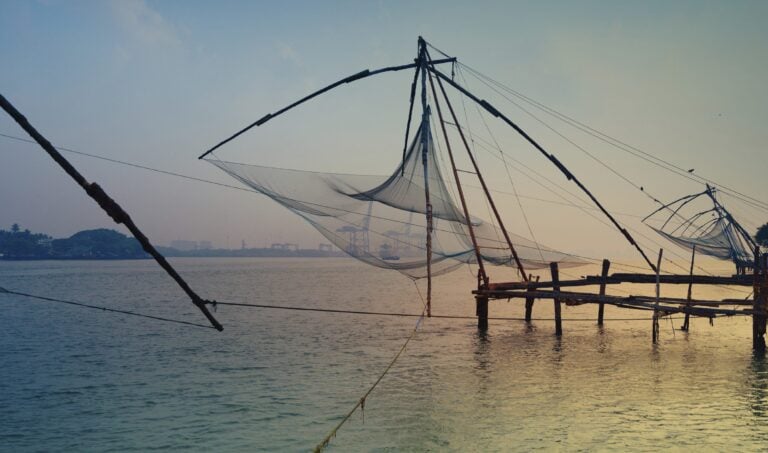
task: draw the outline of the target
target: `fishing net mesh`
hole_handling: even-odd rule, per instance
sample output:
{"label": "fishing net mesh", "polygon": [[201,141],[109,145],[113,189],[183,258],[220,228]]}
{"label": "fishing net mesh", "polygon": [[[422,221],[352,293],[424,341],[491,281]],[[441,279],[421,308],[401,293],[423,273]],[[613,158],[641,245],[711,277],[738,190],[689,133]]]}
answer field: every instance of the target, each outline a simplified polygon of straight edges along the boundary
{"label": "fishing net mesh", "polygon": [[719,203],[710,189],[704,192],[684,197],[667,205],[650,216],[646,220],[661,222],[661,226],[652,225],[647,222],[648,226],[667,239],[681,247],[691,250],[695,245],[696,252],[720,259],[733,261],[738,267],[749,267],[753,265],[754,258],[749,244],[740,228],[728,211]]}
{"label": "fishing net mesh", "polygon": [[[407,149],[403,162],[391,176],[354,175],[300,171],[230,162],[217,159],[206,159],[211,163],[252,189],[267,196],[303,218],[340,249],[356,259],[377,267],[396,270],[412,278],[421,278],[427,276],[426,217],[426,197],[428,192],[433,217],[432,252],[432,275],[444,274],[468,263],[477,263],[466,217],[454,201],[441,171],[430,128],[424,122]],[[470,217],[483,261],[491,264],[516,267],[511,250],[498,227],[479,218]],[[521,236],[508,233],[525,269],[540,269],[555,261],[566,267],[586,264],[582,259],[543,246]]]}

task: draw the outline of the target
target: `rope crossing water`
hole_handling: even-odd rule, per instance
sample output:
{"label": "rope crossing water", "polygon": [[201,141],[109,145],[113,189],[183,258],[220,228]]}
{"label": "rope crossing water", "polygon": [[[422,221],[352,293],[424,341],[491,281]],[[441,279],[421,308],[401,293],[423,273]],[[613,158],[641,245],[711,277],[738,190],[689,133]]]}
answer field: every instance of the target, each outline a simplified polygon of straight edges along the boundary
{"label": "rope crossing water", "polygon": [[368,397],[394,365],[405,350],[410,341],[414,338],[423,319],[426,312],[426,307],[425,307],[411,333],[402,346],[379,377],[362,397],[358,401],[355,405],[342,419],[314,449],[315,453],[322,452],[336,435],[338,431],[350,418],[358,409],[364,410],[366,400]]}
{"label": "rope crossing water", "polygon": [[[227,306],[248,308],[267,309],[343,314],[373,316],[406,317],[421,317],[421,314],[413,313],[352,310],[276,305],[233,302],[207,301],[215,309],[219,306]],[[131,311],[116,309],[79,302],[15,291],[0,287],[0,295],[7,294],[21,296],[41,300],[100,310],[104,312],[123,314],[146,318],[198,327],[212,328],[212,326],[150,315]],[[477,320],[476,316],[454,315],[439,315],[433,314],[431,318],[440,319]],[[606,321],[642,321],[650,319],[649,317],[634,317],[630,318],[605,318]],[[527,321],[522,317],[489,317],[488,320],[505,321]],[[595,318],[563,318],[562,322],[586,322],[595,321]],[[531,318],[531,321],[554,321],[554,318]]]}
{"label": "rope crossing water", "polygon": [[[421,317],[422,315],[414,313],[366,311],[323,308],[318,308],[291,306],[262,304],[212,301],[208,303],[214,307],[221,306],[229,306],[249,308],[256,308],[303,311],[314,312],[349,314],[400,317]],[[477,316],[451,315],[440,315],[432,314],[430,318],[443,319],[477,320]],[[651,319],[649,317],[636,317],[632,318],[605,318],[606,321],[638,321]],[[527,321],[522,317],[489,317],[488,320],[507,321]],[[563,318],[562,321],[595,321],[595,318]],[[531,321],[554,321],[556,318],[531,318]]]}
{"label": "rope crossing water", "polygon": [[122,314],[151,319],[190,326],[211,329],[216,329],[213,326],[194,323],[185,321],[162,317],[155,316],[131,311],[116,309],[67,300],[42,296],[16,291],[9,290],[3,287],[0,287],[0,294],[7,294],[21,296],[34,299],[71,305],[86,308],[100,310],[104,312],[109,312]]}

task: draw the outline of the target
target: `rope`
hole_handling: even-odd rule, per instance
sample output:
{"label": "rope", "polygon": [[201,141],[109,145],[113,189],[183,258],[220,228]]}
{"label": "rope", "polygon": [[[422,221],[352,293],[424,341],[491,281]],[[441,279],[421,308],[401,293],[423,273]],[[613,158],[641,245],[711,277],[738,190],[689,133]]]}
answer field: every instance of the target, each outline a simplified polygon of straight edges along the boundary
{"label": "rope", "polygon": [[[537,248],[542,262],[545,261],[540,245],[534,233],[531,225],[522,203],[509,169],[509,165],[504,157],[504,153],[500,151],[500,155],[505,168],[506,173],[522,215],[532,239]],[[499,150],[502,148],[496,139],[487,123],[483,114],[478,105],[474,104],[476,110],[486,130],[489,134]],[[465,117],[468,125],[468,120],[465,103],[465,96],[461,97],[462,106],[464,107]],[[469,86],[463,74],[460,70],[458,73],[465,85]],[[469,132],[471,139],[472,137],[471,130]],[[474,139],[471,140],[474,146]]]}
{"label": "rope", "polygon": [[10,294],[40,300],[65,304],[81,307],[100,310],[106,312],[110,312],[134,316],[162,321],[179,324],[210,329],[216,329],[213,326],[200,324],[184,321],[144,314],[135,312],[93,305],[67,300],[53,298],[25,293],[6,289],[7,288],[0,287],[0,294]]}
{"label": "rope", "polygon": [[768,211],[768,203],[745,194],[697,174],[692,174],[680,167],[642,150],[632,146],[584,124],[556,110],[534,100],[490,77],[481,73],[465,64],[458,63],[460,67],[464,67],[479,79],[484,79],[541,110],[602,141],[621,150],[678,175],[698,183],[708,182],[728,191],[732,192],[732,196],[749,205]]}
{"label": "rope", "polygon": [[[414,313],[366,311],[354,310],[333,309],[275,305],[243,303],[212,301],[211,305],[231,306],[249,308],[257,308],[287,310],[327,313],[382,316],[399,317],[421,317],[422,315]],[[447,319],[472,320],[478,319],[476,316],[450,315],[437,315],[433,314],[430,318]],[[526,321],[526,319],[521,317],[489,317],[488,320],[507,321]],[[605,318],[606,321],[638,321],[650,319],[651,318]],[[595,321],[595,318],[563,318],[562,321],[584,322],[589,321]],[[531,321],[554,321],[554,318],[532,318]]]}
{"label": "rope", "polygon": [[363,396],[358,401],[355,405],[345,416],[314,449],[315,453],[322,452],[336,435],[338,431],[350,418],[358,408],[364,411],[365,402],[367,398],[393,366],[405,350],[410,341],[414,338],[419,328],[427,310],[427,306],[415,280],[414,284],[423,304],[423,309],[411,333],[397,353],[383,372]]}

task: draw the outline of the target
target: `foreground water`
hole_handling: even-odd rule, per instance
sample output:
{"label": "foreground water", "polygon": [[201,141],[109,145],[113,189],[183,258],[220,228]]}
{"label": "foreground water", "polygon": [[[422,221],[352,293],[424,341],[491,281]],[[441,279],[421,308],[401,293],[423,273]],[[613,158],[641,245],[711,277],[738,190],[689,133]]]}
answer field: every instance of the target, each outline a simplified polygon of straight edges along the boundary
{"label": "foreground water", "polygon": [[[157,448],[191,451],[305,451],[314,447],[372,384],[412,330],[416,319],[220,307],[216,315],[227,328],[222,333],[88,310],[0,294],[0,451],[144,451]],[[768,438],[768,362],[751,354],[750,322],[747,318],[717,319],[713,328],[704,320],[693,320],[691,333],[674,332],[680,321],[663,321],[659,345],[650,345],[650,321],[608,321],[602,330],[591,321],[565,322],[563,339],[556,339],[552,321],[538,320],[531,326],[511,321],[492,321],[488,335],[479,335],[472,320],[427,319],[403,356],[366,402],[364,418],[358,412],[330,445],[336,451],[400,450],[469,451],[712,449],[723,451],[764,449]],[[379,271],[346,259],[186,259],[174,261],[185,277],[206,297],[238,302],[419,313],[421,301],[412,282],[396,273]],[[110,262],[0,262],[0,287],[193,321],[203,319],[152,261]],[[436,280],[435,313],[472,316],[474,307],[469,293],[475,278],[464,270]],[[520,303],[491,302],[491,316],[520,316]],[[565,308],[565,318],[595,318],[595,306]],[[551,302],[537,302],[535,316],[551,318]],[[607,317],[637,317],[638,313],[607,309]]]}

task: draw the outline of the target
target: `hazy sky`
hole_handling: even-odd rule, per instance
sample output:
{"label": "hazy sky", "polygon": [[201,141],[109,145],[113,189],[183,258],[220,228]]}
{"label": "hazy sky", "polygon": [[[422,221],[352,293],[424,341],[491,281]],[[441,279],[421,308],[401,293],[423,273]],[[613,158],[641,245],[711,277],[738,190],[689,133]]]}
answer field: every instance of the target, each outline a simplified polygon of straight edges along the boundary
{"label": "hazy sky", "polygon": [[[768,110],[768,2],[508,2],[260,2],[124,1],[104,2],[0,0],[0,90],[56,145],[227,183],[228,177],[196,157],[205,149],[250,122],[326,84],[363,69],[407,63],[414,59],[418,35],[478,70],[539,101],[626,142],[758,198],[768,200],[765,187]],[[342,88],[252,132],[217,153],[221,159],[310,170],[373,174],[391,173],[399,161],[411,73],[402,72],[365,80]],[[100,182],[157,244],[177,239],[212,240],[217,247],[292,242],[313,248],[322,239],[300,220],[265,197],[175,178],[77,156],[67,155],[89,180]],[[63,237],[85,228],[114,227],[107,217],[38,147],[0,138],[0,228],[15,223]],[[620,236],[572,207],[521,199],[538,240],[561,249],[596,256],[634,256]],[[641,217],[655,207],[646,197],[509,103],[497,105],[544,143],[614,211]],[[576,142],[655,195],[670,200],[702,188],[689,181],[674,177],[622,152],[552,122]],[[577,191],[533,149],[501,131],[508,153],[573,191]],[[498,199],[515,233],[528,236],[515,199],[500,193]],[[559,201],[520,173],[511,173],[521,195]],[[489,166],[488,177],[500,191],[511,191],[507,174],[492,159],[480,158]],[[768,214],[735,203],[732,208],[751,227],[768,220]],[[5,114],[0,115],[0,134],[25,135]],[[618,217],[651,238],[653,233],[631,216]]]}

